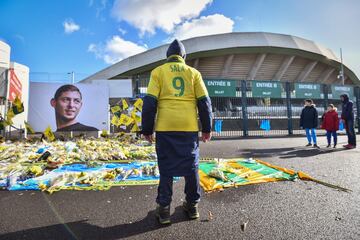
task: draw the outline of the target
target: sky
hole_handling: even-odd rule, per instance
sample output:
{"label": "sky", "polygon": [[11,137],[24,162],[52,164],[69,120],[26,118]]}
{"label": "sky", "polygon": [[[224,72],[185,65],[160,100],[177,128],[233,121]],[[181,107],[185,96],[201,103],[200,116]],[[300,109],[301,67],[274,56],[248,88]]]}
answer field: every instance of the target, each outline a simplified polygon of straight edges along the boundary
{"label": "sky", "polygon": [[4,41],[11,46],[11,60],[26,65],[30,68],[32,81],[42,80],[61,81],[66,81],[70,79],[69,72],[75,72],[75,77],[77,81],[123,59],[151,48],[159,46],[168,42],[175,38],[184,39],[204,35],[231,32],[270,32],[294,35],[314,41],[332,50],[339,56],[339,48],[343,49],[344,63],[360,77],[360,0],[193,0],[59,0],[55,1],[43,0],[0,0],[0,40]]}

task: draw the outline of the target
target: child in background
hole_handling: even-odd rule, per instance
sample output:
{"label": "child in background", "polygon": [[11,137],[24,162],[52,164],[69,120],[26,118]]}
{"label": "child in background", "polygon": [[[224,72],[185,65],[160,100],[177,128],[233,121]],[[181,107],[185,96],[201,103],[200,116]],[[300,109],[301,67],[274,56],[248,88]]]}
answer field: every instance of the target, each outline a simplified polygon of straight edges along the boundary
{"label": "child in background", "polygon": [[328,149],[331,145],[331,136],[333,136],[334,142],[334,148],[336,148],[337,142],[337,130],[339,130],[339,119],[337,111],[333,104],[329,104],[328,108],[326,113],[324,113],[323,118],[322,128],[326,130],[327,141],[328,143],[327,147]]}
{"label": "child in background", "polygon": [[305,146],[312,146],[312,141],[313,143],[313,147],[316,148],[320,148],[317,144],[316,129],[318,125],[318,113],[312,100],[311,99],[307,99],[306,101],[305,99],[305,105],[302,111],[300,118],[300,127],[304,129],[305,129],[308,142],[309,143]]}

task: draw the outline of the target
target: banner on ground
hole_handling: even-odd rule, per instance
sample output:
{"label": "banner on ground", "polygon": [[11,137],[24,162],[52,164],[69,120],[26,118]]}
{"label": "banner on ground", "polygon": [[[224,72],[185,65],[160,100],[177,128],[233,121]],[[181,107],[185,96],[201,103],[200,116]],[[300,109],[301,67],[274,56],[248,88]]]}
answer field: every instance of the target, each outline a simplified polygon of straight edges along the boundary
{"label": "banner on ground", "polygon": [[293,180],[297,177],[295,172],[285,169],[278,169],[266,163],[260,161],[249,159],[232,159],[224,161],[224,160],[219,162],[215,161],[200,164],[199,167],[200,183],[205,191],[209,191],[220,190],[225,188],[251,184],[270,182],[286,180]]}
{"label": "banner on ground", "polygon": [[36,132],[43,132],[49,125],[53,131],[99,131],[108,128],[108,111],[109,95],[107,85],[79,84],[74,84],[40,83],[31,83],[30,87],[29,116],[29,123]]}
{"label": "banner on ground", "polygon": [[104,164],[100,163],[96,166],[90,166],[86,164],[78,164],[64,165],[54,170],[46,172],[42,175],[37,174],[42,171],[40,166],[34,165],[28,168],[30,171],[34,172],[34,176],[26,179],[22,179],[17,176],[9,176],[10,181],[7,183],[0,181],[0,187],[5,187],[9,190],[39,190],[46,191],[50,193],[62,190],[107,190],[112,186],[135,185],[145,185],[158,184],[159,180],[159,174],[157,162],[147,162],[119,163],[108,163]]}
{"label": "banner on ground", "polygon": [[[5,188],[9,190],[39,190],[46,191],[50,193],[61,190],[108,190],[111,186],[132,185],[142,185],[157,184],[159,180],[159,174],[157,163],[153,161],[105,163],[104,162],[78,163],[60,166],[59,168],[49,171],[44,171],[44,166],[38,164],[28,165],[24,168],[19,163],[12,166],[16,170],[8,171],[8,168],[0,169],[0,188]],[[228,159],[226,160],[215,160],[204,162],[200,162],[199,167],[200,184],[206,192],[221,190],[225,188],[252,184],[299,179],[311,181],[339,190],[347,192],[352,190],[315,179],[301,171],[297,172],[293,170],[280,167],[271,164],[260,160],[246,159]]]}

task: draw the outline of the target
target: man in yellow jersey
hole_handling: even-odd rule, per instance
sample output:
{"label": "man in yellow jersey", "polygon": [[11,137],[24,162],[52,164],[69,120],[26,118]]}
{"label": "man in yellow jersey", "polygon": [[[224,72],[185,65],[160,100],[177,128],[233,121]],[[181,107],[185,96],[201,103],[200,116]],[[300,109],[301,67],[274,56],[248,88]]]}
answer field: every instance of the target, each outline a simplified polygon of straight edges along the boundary
{"label": "man in yellow jersey", "polygon": [[211,102],[206,88],[201,75],[196,69],[186,65],[185,60],[186,55],[184,46],[180,41],[174,40],[170,45],[167,51],[167,62],[152,71],[150,80],[144,102],[142,116],[142,133],[149,142],[153,142],[153,134],[155,129],[156,135],[156,149],[160,174],[160,181],[158,189],[156,216],[161,224],[170,224],[170,205],[172,198],[172,193],[173,177],[185,177],[185,186],[186,202],[184,202],[183,207],[190,219],[199,219],[198,204],[200,197],[200,190],[198,170],[199,154],[199,145],[198,134],[199,130],[198,121],[198,117],[200,118],[202,135],[202,141],[206,142],[210,140],[211,136],[212,119],[211,112]]}

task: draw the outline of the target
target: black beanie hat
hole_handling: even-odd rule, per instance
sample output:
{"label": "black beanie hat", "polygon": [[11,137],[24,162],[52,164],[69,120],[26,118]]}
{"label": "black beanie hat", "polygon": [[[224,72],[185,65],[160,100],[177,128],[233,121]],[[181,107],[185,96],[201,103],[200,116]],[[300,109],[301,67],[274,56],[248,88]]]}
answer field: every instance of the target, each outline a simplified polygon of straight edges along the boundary
{"label": "black beanie hat", "polygon": [[343,94],[339,96],[344,98],[344,102],[348,102],[349,100],[349,95],[346,93]]}
{"label": "black beanie hat", "polygon": [[166,56],[168,57],[172,55],[178,55],[184,58],[185,60],[186,54],[185,48],[181,41],[180,41],[176,39],[169,45],[169,47],[167,51]]}

